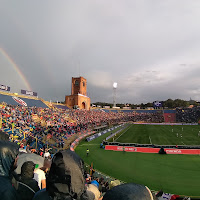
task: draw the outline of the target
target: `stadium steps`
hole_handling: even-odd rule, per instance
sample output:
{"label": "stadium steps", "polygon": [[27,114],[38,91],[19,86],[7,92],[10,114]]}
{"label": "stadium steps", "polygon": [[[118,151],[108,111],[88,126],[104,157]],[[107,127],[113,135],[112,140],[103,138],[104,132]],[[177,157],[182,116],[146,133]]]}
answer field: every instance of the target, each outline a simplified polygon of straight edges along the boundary
{"label": "stadium steps", "polygon": [[40,100],[47,106],[49,107],[47,108],[54,108],[53,104],[49,102],[42,99]]}
{"label": "stadium steps", "polygon": [[57,104],[53,103],[54,107],[58,108],[59,109],[67,110],[70,109],[69,107],[64,104],[56,103]]}

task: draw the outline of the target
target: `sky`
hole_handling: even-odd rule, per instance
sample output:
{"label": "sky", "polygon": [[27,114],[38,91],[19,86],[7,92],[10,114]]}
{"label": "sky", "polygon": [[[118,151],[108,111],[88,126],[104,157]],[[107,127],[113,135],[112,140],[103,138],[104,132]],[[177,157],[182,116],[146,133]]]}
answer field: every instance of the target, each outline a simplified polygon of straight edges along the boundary
{"label": "sky", "polygon": [[152,102],[156,100],[163,101],[169,99],[200,100],[200,0],[194,0],[108,0],[31,0],[0,0],[0,84],[10,86],[12,92],[18,92],[22,89],[37,92],[38,96],[48,101],[64,101],[66,95],[71,95],[71,78],[81,76],[87,79],[87,95],[91,98],[91,102],[113,102],[113,83],[117,81],[116,98],[116,103],[130,103],[134,104]]}

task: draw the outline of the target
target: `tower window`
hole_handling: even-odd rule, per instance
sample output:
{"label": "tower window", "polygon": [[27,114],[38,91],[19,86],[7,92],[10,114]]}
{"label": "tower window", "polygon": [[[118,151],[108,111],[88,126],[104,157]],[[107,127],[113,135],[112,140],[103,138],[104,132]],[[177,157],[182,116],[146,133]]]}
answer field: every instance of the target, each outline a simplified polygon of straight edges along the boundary
{"label": "tower window", "polygon": [[75,82],[75,86],[79,86],[79,81],[77,79]]}
{"label": "tower window", "polygon": [[85,82],[83,80],[83,88],[85,86]]}

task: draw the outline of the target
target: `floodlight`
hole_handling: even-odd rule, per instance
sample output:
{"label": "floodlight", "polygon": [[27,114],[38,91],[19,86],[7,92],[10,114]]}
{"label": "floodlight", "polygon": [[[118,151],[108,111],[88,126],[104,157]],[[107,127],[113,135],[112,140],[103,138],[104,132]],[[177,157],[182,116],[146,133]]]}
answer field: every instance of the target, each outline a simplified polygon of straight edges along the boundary
{"label": "floodlight", "polygon": [[113,88],[117,88],[117,82],[114,82],[113,84]]}

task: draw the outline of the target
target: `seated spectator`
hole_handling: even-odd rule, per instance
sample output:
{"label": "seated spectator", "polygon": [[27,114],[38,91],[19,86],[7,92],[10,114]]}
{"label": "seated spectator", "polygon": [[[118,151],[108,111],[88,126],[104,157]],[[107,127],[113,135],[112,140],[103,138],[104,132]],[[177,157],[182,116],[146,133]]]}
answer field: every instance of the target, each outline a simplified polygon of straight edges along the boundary
{"label": "seated spectator", "polygon": [[68,149],[68,150],[61,151],[55,154],[53,158],[49,174],[47,177],[47,185],[46,190],[42,190],[36,193],[33,199],[34,200],[41,200],[60,199],[71,200],[75,199],[82,200],[93,200],[94,196],[91,192],[87,192],[85,187],[84,172],[84,167],[82,159],[74,152],[73,152]]}
{"label": "seated spectator", "polygon": [[107,191],[103,198],[103,200],[153,200],[153,196],[150,190],[145,186],[133,183],[126,183],[128,184],[124,184],[113,187],[112,189]]}
{"label": "seated spectator", "polygon": [[40,190],[40,189],[36,180],[33,179],[34,175],[35,164],[31,161],[24,162],[21,168],[21,174],[19,178],[17,191],[20,196],[21,200],[32,200],[33,197],[36,192]]}
{"label": "seated spectator", "polygon": [[16,190],[12,185],[10,176],[12,171],[16,168],[17,159],[18,151],[18,146],[15,144],[11,142],[7,141],[0,141],[0,161],[1,159],[0,166],[0,199],[3,200],[18,200],[19,198],[18,194]]}
{"label": "seated spectator", "polygon": [[88,185],[87,190],[88,191],[92,192],[95,196],[95,200],[99,200],[100,197],[99,184],[96,180],[94,181],[92,181],[91,184]]}
{"label": "seated spectator", "polygon": [[120,185],[120,181],[118,180],[113,180],[115,181],[111,181],[109,186],[109,190],[110,189],[118,185]]}
{"label": "seated spectator", "polygon": [[175,200],[178,199],[176,200],[181,199],[179,197],[181,196],[173,194],[168,193],[164,193],[161,189],[156,195],[157,199],[160,200],[166,200],[166,199],[171,200]]}
{"label": "seated spectator", "polygon": [[50,153],[49,153],[48,149],[45,149],[44,158],[49,158],[50,157]]}

